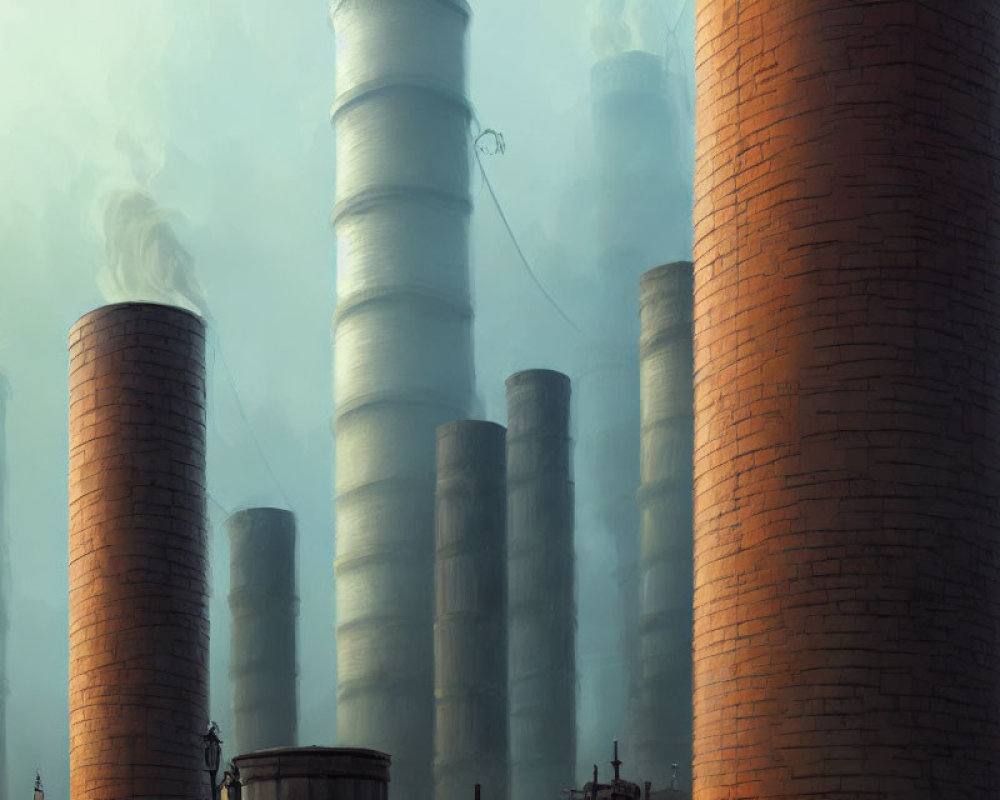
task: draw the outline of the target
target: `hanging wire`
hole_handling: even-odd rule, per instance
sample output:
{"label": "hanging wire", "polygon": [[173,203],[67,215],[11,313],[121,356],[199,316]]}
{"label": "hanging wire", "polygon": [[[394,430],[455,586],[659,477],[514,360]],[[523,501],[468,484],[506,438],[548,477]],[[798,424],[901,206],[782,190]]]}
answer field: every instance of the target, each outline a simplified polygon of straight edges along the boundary
{"label": "hanging wire", "polygon": [[[292,504],[273,468],[247,415],[232,372],[225,357],[220,338],[213,325],[213,339],[212,343],[213,357],[213,371],[216,353],[217,354],[236,402],[237,411],[250,436],[259,457],[278,492],[289,509],[293,508]],[[226,510],[224,506],[209,495],[212,502],[222,510]]]}
{"label": "hanging wire", "polygon": [[[567,314],[543,284],[525,255],[509,222],[481,160],[480,154],[493,155],[504,154],[506,147],[502,134],[491,128],[481,129],[478,119],[474,119],[479,132],[473,136],[473,151],[483,182],[487,189],[509,237],[523,266],[536,286],[549,303],[569,326],[583,337],[584,333],[580,326]],[[493,140],[492,150],[488,145],[480,144],[481,140],[491,136]]]}

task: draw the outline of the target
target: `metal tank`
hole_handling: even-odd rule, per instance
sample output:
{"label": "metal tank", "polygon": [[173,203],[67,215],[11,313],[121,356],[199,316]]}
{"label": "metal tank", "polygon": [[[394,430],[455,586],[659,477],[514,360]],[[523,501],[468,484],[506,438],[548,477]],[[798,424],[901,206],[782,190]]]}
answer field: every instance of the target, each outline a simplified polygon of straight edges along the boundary
{"label": "metal tank", "polygon": [[470,11],[464,0],[335,0],[330,8],[337,45],[337,95],[332,112],[336,141],[336,202],[332,217],[337,239],[337,306],[334,321],[336,591],[338,680],[338,724],[342,741],[392,752],[399,800],[428,800],[432,789],[434,705],[433,661],[435,429],[445,422],[467,416],[474,395],[468,253],[470,107],[466,97],[466,32]]}
{"label": "metal tank", "polygon": [[556,798],[575,785],[576,731],[576,673],[575,658],[576,618],[574,567],[574,496],[571,462],[570,417],[570,380],[564,373],[539,369],[517,372],[506,380],[508,424],[507,434],[508,616],[509,656],[510,749],[511,767],[510,792],[511,798]]}
{"label": "metal tank", "polygon": [[695,438],[694,797],[822,798],[903,797],[920,800],[994,796],[1000,783],[1000,394],[996,379],[1000,309],[1000,137],[1000,16],[992,1],[874,3],[700,0],[697,10],[698,135],[695,190]]}
{"label": "metal tank", "polygon": [[497,424],[474,419],[445,424],[437,429],[435,679],[436,714],[435,737],[435,800],[467,800],[477,783],[486,787],[489,798],[506,800],[509,768],[508,741],[507,663],[506,428]]}
{"label": "metal tank", "polygon": [[205,333],[203,319],[180,308],[146,303],[123,303],[99,308],[83,316],[69,333],[69,754],[72,797],[112,800],[201,797],[206,789],[202,757],[202,735],[208,722],[208,663],[207,562],[205,516]]}
{"label": "metal tank", "polygon": [[[690,789],[692,705],[691,662],[693,599],[692,462],[693,440],[693,346],[692,335],[693,263],[675,262],[648,271],[640,278],[640,407],[641,411],[639,511],[640,515],[638,671],[634,744],[635,773],[659,789],[673,785]],[[675,772],[672,765],[684,766]]]}
{"label": "metal tank", "polygon": [[294,513],[276,508],[248,508],[234,513],[226,521],[230,546],[230,582],[229,605],[232,619],[229,674],[233,698],[233,716],[236,751],[242,753],[273,747],[291,747],[297,744],[298,695],[296,654],[298,603],[296,592],[296,527]]}
{"label": "metal tank", "polygon": [[[239,773],[239,800],[388,800],[388,785],[390,778],[390,756],[381,752],[358,748],[301,747],[297,748],[276,748],[240,755],[232,760]],[[230,790],[230,800],[234,793]]]}

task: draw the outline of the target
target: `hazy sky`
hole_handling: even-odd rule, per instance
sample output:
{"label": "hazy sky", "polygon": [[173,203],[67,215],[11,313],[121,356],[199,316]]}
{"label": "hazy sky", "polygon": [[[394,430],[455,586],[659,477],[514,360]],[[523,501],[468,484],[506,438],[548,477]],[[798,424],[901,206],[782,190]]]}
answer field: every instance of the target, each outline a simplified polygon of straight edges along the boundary
{"label": "hazy sky", "polygon": [[[67,421],[67,332],[76,318],[104,302],[96,281],[102,258],[100,198],[114,189],[137,184],[183,215],[176,232],[191,254],[210,314],[209,469],[212,575],[212,713],[225,731],[231,729],[228,682],[228,545],[219,525],[230,510],[253,504],[289,506],[299,515],[300,738],[303,743],[331,743],[336,735],[333,606],[331,320],[334,308],[334,239],[329,223],[334,181],[334,146],[328,111],[334,97],[334,40],[325,0],[285,3],[245,0],[1,0],[0,5],[0,367],[13,388],[7,421],[7,534],[11,573],[8,654],[8,778],[11,797],[25,796],[40,766],[50,798],[68,798]],[[663,48],[669,25],[679,18],[677,69],[693,57],[693,2],[601,0],[585,10],[585,0],[475,0],[470,40],[470,96],[482,125],[503,131],[508,152],[483,159],[508,218],[543,282],[571,315],[585,306],[589,247],[585,224],[589,132],[588,79],[595,54],[611,47]],[[503,380],[515,369],[549,367],[572,373],[579,368],[578,339],[529,279],[477,174],[473,180],[472,260],[478,385],[486,418],[504,422]],[[580,620],[581,637],[612,621]],[[690,173],[684,154],[671,154],[681,175]],[[682,243],[663,260],[690,257]],[[581,752],[582,765],[605,756]]]}

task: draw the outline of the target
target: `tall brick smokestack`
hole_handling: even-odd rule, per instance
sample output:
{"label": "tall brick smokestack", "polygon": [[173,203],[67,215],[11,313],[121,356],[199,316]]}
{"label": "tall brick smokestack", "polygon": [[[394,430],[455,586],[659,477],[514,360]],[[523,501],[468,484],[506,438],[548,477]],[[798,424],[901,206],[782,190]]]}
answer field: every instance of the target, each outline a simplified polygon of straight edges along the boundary
{"label": "tall brick smokestack", "polygon": [[944,799],[995,796],[1000,780],[1000,411],[996,374],[1000,337],[998,125],[1000,121],[1000,10],[989,0],[952,4],[911,0],[879,3],[700,0],[697,11],[698,86],[695,233],[695,457],[694,797]]}
{"label": "tall brick smokestack", "polygon": [[236,752],[242,754],[273,747],[291,747],[297,745],[298,702],[296,649],[298,606],[296,591],[296,530],[294,513],[276,508],[248,508],[234,513],[226,521],[230,545],[230,582],[229,605],[232,617],[229,675],[233,694],[233,716]]}
{"label": "tall brick smokestack", "polygon": [[571,467],[570,414],[570,381],[566,375],[548,369],[521,371],[507,378],[508,605],[511,798],[556,797],[574,784],[576,745],[576,677],[575,654],[576,623],[574,582],[574,500]]}
{"label": "tall brick smokestack", "polygon": [[468,416],[473,397],[471,310],[468,273],[469,155],[465,41],[470,10],[464,0],[334,0],[331,11],[337,42],[337,97],[333,110],[337,155],[337,187],[333,221],[337,238],[337,308],[334,321],[336,591],[338,680],[338,724],[343,744],[375,748],[393,756],[393,792],[395,800],[428,800],[432,789],[433,729],[434,502],[436,427]]}
{"label": "tall brick smokestack", "polygon": [[688,791],[690,787],[691,735],[692,558],[692,451],[693,445],[692,262],[677,262],[652,269],[640,279],[640,402],[641,414],[639,507],[640,521],[638,670],[635,741],[635,774],[661,789],[671,785],[673,763],[685,766],[677,783]]}
{"label": "tall brick smokestack", "polygon": [[470,786],[482,783],[496,800],[506,800],[509,767],[508,744],[507,660],[506,431],[503,426],[480,420],[461,420],[441,426],[437,430],[436,543],[435,692],[436,697],[435,756],[435,800],[468,800]]}
{"label": "tall brick smokestack", "polygon": [[174,307],[137,302],[102,307],[82,317],[70,331],[69,580],[70,673],[69,680],[71,797],[103,800],[203,797],[206,791],[201,739],[208,722],[208,664],[207,563],[205,521],[205,410],[204,323],[196,314]]}

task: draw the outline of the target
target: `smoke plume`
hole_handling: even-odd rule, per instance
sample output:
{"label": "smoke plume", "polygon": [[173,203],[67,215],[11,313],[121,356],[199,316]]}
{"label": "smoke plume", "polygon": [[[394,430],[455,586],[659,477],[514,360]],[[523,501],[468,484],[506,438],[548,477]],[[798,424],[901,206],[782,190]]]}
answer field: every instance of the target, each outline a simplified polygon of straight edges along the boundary
{"label": "smoke plume", "polygon": [[108,302],[153,302],[181,307],[206,316],[205,298],[193,272],[193,258],[179,242],[170,223],[175,213],[158,205],[148,193],[137,190],[126,190],[114,194],[107,203],[104,218],[105,262],[98,276],[98,285]]}
{"label": "smoke plume", "polygon": [[594,25],[591,32],[591,41],[595,58],[599,60],[612,57],[628,50],[641,50],[662,55],[666,31],[666,23],[662,9],[657,7],[654,0],[597,0],[594,9]]}
{"label": "smoke plume", "polygon": [[614,56],[628,49],[631,41],[631,32],[624,19],[626,0],[597,0],[596,13],[596,20],[591,35],[591,42],[597,59],[602,59]]}

